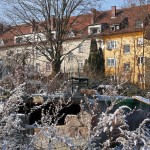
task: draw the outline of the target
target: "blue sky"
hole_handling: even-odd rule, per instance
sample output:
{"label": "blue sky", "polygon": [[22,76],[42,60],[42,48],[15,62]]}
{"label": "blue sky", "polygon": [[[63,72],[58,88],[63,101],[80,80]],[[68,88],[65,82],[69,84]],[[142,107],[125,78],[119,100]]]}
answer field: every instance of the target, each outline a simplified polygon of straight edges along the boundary
{"label": "blue sky", "polygon": [[111,6],[117,6],[117,8],[119,8],[124,5],[124,0],[104,0],[104,2],[102,2],[102,8],[101,6],[102,10],[110,10],[111,8]]}

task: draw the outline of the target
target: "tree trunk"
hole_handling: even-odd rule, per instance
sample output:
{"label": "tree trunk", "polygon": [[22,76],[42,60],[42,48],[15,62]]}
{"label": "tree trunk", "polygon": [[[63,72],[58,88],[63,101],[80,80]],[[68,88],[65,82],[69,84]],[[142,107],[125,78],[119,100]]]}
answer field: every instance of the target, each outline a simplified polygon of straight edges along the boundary
{"label": "tree trunk", "polygon": [[58,58],[56,61],[55,59],[52,63],[52,75],[55,75],[59,73],[60,71],[61,66],[61,62]]}

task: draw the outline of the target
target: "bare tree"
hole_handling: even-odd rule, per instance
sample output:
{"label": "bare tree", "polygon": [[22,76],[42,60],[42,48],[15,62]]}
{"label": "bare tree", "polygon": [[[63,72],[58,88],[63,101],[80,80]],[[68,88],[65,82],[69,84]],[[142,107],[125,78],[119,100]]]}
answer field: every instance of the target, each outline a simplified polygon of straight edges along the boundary
{"label": "bare tree", "polygon": [[[38,48],[42,55],[44,55],[48,61],[50,61],[52,65],[52,72],[53,74],[57,74],[60,70],[61,64],[65,56],[71,51],[73,51],[73,49],[69,50],[69,52],[65,53],[63,51],[63,43],[67,40],[67,36],[70,32],[72,30],[85,22],[83,19],[82,15],[88,12],[93,6],[97,6],[99,5],[101,0],[96,0],[92,1],[88,0],[36,0],[32,1],[28,0],[8,0],[10,1],[5,1],[4,3],[7,7],[7,15],[10,20],[11,18],[11,23],[15,24],[17,26],[18,23],[23,23],[27,24],[32,27],[32,31],[38,40],[32,44]],[[80,32],[86,28],[85,24],[81,30],[80,28]],[[18,28],[19,30],[19,25]]]}

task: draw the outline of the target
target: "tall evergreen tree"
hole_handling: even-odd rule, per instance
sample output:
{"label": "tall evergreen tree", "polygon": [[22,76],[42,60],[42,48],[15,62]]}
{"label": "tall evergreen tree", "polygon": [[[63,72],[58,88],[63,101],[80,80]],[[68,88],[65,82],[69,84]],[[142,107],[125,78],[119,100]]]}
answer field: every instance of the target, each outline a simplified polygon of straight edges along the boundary
{"label": "tall evergreen tree", "polygon": [[99,47],[97,54],[97,65],[98,63],[97,67],[97,71],[99,71],[99,72],[104,74],[105,70],[105,64],[104,55],[101,47]]}
{"label": "tall evergreen tree", "polygon": [[92,71],[96,71],[97,69],[96,62],[97,64],[96,59],[97,61],[96,57],[98,57],[96,55],[98,50],[97,45],[96,39],[92,39],[91,42],[90,48],[90,52],[89,56],[88,61],[89,70]]}
{"label": "tall evergreen tree", "polygon": [[99,48],[99,50],[97,44],[96,39],[92,39],[91,42],[90,48],[90,52],[89,57],[86,64],[84,65],[86,65],[85,69],[91,72],[97,73],[101,73],[104,74],[105,68],[104,61],[105,63],[104,58],[104,57],[102,49],[103,48]]}

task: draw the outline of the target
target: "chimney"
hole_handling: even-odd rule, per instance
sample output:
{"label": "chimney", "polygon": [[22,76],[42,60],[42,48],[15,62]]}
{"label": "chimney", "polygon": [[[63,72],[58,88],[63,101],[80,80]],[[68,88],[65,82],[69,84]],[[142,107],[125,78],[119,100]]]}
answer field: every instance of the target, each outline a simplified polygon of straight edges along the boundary
{"label": "chimney", "polygon": [[111,18],[115,18],[116,16],[116,6],[112,6],[111,9]]}
{"label": "chimney", "polygon": [[135,7],[137,5],[133,3],[132,2],[131,7]]}
{"label": "chimney", "polygon": [[34,18],[32,18],[31,22],[32,28],[32,32],[36,32],[36,28],[37,30],[36,26],[36,22]]}
{"label": "chimney", "polygon": [[54,30],[55,26],[55,17],[53,16],[52,15],[50,20],[51,26],[51,30]]}
{"label": "chimney", "polygon": [[4,26],[1,22],[0,24],[0,33],[2,33],[4,29]]}
{"label": "chimney", "polygon": [[96,22],[97,10],[96,9],[92,9],[91,12],[91,24],[94,24]]}

